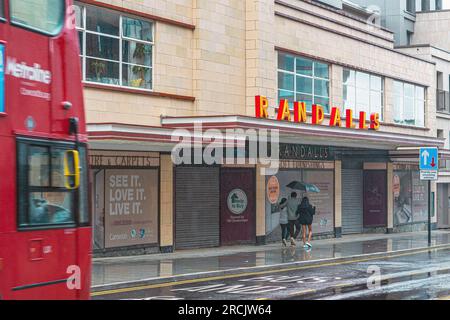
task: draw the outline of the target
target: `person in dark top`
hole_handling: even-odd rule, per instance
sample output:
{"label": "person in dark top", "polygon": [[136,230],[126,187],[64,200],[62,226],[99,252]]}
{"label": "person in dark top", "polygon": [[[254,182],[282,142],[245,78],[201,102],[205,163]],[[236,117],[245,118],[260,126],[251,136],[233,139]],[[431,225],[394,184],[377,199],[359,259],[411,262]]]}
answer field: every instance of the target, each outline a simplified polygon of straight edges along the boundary
{"label": "person in dark top", "polygon": [[[311,205],[309,201],[308,197],[304,196],[302,201],[298,208],[299,222],[302,226],[302,239],[304,244],[304,248],[312,248],[311,242],[312,234],[312,229],[313,217],[315,213],[316,208]],[[308,239],[306,242],[306,230],[308,227]]]}

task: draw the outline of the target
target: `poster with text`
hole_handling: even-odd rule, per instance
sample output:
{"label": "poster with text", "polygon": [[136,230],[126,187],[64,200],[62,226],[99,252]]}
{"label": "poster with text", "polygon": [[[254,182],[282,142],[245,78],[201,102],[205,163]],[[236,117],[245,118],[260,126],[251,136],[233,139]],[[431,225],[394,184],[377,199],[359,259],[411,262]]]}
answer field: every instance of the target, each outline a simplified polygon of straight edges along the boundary
{"label": "poster with text", "polygon": [[105,247],[108,248],[158,243],[158,171],[153,169],[143,169],[141,170],[106,170],[105,179]]}

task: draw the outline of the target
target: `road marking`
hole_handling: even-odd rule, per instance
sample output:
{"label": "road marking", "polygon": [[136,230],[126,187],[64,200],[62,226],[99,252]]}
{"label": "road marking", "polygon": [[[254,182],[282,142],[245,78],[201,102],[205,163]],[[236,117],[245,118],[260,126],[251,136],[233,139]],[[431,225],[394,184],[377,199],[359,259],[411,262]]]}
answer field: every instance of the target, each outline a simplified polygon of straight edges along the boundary
{"label": "road marking", "polygon": [[296,292],[289,294],[289,296],[293,296],[302,295],[310,293],[314,293],[317,291],[314,289],[307,289],[309,290],[305,290]]}
{"label": "road marking", "polygon": [[375,260],[383,260],[405,256],[416,255],[427,252],[432,251],[449,250],[448,246],[437,248],[427,248],[422,250],[411,252],[397,254],[393,254],[383,257],[371,257],[339,262],[332,262],[319,264],[315,265],[294,267],[276,270],[271,270],[249,273],[236,274],[202,278],[177,281],[158,284],[150,285],[146,285],[101,291],[91,293],[91,297],[138,291],[157,288],[161,288],[186,284],[211,281],[244,277],[258,275],[293,271],[309,269],[313,269],[321,267],[325,267],[342,265]]}

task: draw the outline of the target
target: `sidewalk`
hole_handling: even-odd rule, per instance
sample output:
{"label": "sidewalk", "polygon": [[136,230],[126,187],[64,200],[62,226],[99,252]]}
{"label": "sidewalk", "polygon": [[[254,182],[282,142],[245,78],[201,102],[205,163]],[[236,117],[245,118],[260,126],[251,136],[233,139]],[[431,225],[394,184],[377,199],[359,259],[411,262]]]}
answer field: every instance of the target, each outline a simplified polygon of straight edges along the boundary
{"label": "sidewalk", "polygon": [[[100,258],[93,259],[92,287],[94,291],[139,284],[160,283],[165,280],[170,281],[182,277],[194,277],[225,274],[235,269],[255,268],[259,267],[264,268],[276,267],[282,264],[312,264],[322,261],[366,255],[391,253],[395,251],[418,249],[427,247],[427,232],[415,232],[413,233],[358,235],[351,235],[338,239],[317,240],[313,242],[313,249],[308,253],[300,246],[283,248],[279,243],[262,246],[240,246],[178,251],[174,253],[126,257]],[[450,231],[433,231],[432,238],[433,246],[440,246],[450,244]]]}

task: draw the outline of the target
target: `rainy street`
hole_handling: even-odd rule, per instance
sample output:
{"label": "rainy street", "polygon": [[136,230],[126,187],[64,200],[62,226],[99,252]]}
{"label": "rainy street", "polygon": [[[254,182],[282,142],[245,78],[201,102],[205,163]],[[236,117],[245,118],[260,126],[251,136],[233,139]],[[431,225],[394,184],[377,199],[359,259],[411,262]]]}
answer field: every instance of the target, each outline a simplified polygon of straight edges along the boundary
{"label": "rainy street", "polygon": [[[450,298],[450,248],[438,250],[426,251],[418,253],[395,254],[388,258],[358,258],[354,260],[341,263],[326,263],[305,267],[288,267],[273,271],[261,272],[201,279],[196,279],[100,292],[94,293],[94,299],[129,299],[162,300],[266,300],[293,299],[298,300],[309,299],[378,299],[385,300],[434,299],[445,300]],[[287,251],[296,249],[287,247]]]}

